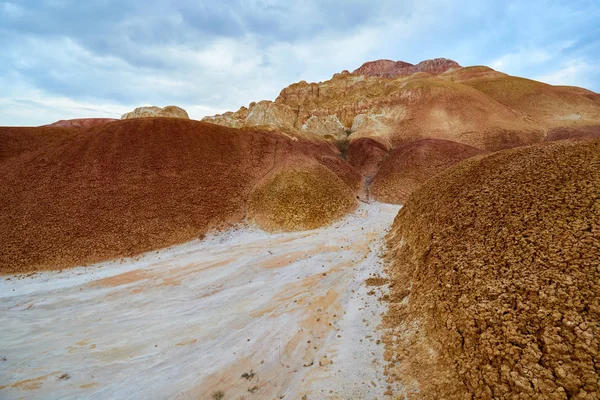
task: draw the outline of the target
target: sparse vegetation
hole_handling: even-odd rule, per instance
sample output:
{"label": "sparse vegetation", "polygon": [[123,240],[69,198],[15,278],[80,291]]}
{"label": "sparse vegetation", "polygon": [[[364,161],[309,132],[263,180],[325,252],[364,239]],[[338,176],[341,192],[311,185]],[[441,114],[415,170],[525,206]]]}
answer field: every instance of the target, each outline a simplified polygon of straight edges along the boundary
{"label": "sparse vegetation", "polygon": [[225,394],[224,393],[223,391],[219,390],[220,391],[213,392],[211,396],[213,400],[219,400],[223,399]]}
{"label": "sparse vegetation", "polygon": [[251,369],[250,372],[244,373],[240,376],[243,378],[248,379],[246,380],[251,380],[255,375],[255,374]]}

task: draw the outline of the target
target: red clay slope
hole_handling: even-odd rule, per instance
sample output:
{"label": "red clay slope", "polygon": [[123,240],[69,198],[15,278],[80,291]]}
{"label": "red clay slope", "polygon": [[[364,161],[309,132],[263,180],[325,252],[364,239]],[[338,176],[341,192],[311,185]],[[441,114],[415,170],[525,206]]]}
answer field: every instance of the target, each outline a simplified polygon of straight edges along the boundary
{"label": "red clay slope", "polygon": [[600,139],[600,125],[590,125],[592,126],[570,127],[565,127],[555,128],[549,131],[546,138],[546,141],[552,141],[570,139],[576,140],[585,139]]}
{"label": "red clay slope", "polygon": [[115,121],[115,119],[103,118],[88,118],[82,119],[61,120],[51,124],[38,127],[0,127],[0,164],[12,157],[20,155],[27,152],[38,150],[45,146],[70,136],[74,135],[82,128],[88,128],[110,122]]}
{"label": "red clay slope", "polygon": [[43,127],[0,127],[0,164],[13,157],[15,157],[27,152],[34,151],[70,136],[76,134],[78,130],[61,127],[52,127],[47,126]]}
{"label": "red clay slope", "polygon": [[386,337],[387,358],[395,361],[387,370],[389,378],[399,380],[419,391],[409,398],[439,399],[599,399],[600,392],[600,140],[562,141],[504,151],[463,161],[432,178],[413,194],[396,218],[387,239],[392,291],[386,324],[395,333]]}
{"label": "red clay slope", "polygon": [[81,118],[79,119],[60,120],[51,124],[46,125],[44,126],[57,127],[61,127],[84,128],[88,128],[110,122],[116,121],[118,119],[108,118]]}
{"label": "red clay slope", "polygon": [[365,177],[372,177],[378,169],[381,162],[388,153],[387,147],[373,139],[369,138],[360,138],[355,140],[351,140],[348,147],[347,156],[348,163],[352,166]]}
{"label": "red clay slope", "polygon": [[463,144],[450,141],[435,139],[423,139],[395,149],[384,160],[371,183],[370,192],[373,199],[387,203],[404,204],[411,193],[419,187],[428,179],[447,168],[467,158],[486,153],[485,151]]}
{"label": "red clay slope", "polygon": [[143,118],[107,123],[79,133],[41,149],[15,158],[0,167],[0,273],[24,272],[41,269],[67,267],[127,256],[183,242],[201,236],[210,229],[241,221],[244,217],[246,201],[253,188],[269,173],[282,165],[291,166],[314,165],[317,157],[336,156],[337,149],[332,145],[295,141],[273,132],[243,131],[200,122],[173,118]]}

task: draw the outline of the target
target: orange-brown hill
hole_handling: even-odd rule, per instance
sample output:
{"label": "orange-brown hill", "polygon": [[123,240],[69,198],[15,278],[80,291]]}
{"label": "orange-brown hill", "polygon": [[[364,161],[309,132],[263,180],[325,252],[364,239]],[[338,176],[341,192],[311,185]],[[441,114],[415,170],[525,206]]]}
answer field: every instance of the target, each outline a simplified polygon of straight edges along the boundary
{"label": "orange-brown hill", "polygon": [[528,117],[500,103],[482,92],[471,87],[445,78],[443,74],[437,76],[419,73],[395,78],[385,78],[347,74],[335,76],[329,81],[321,83],[311,83],[301,82],[285,88],[274,102],[262,101],[243,108],[236,112],[205,118],[205,121],[235,127],[272,126],[295,134],[300,137],[316,137],[333,140],[369,138],[379,142],[388,148],[394,148],[417,140],[430,138],[454,141],[483,149],[495,150],[538,142],[544,140],[544,128]]}
{"label": "orange-brown hill", "polygon": [[367,62],[357,69],[351,72],[356,75],[361,75],[383,77],[392,78],[392,77],[412,75],[413,73],[423,72],[436,75],[445,72],[449,70],[461,68],[459,64],[454,61],[443,58],[436,58],[438,59],[426,60],[415,65],[401,61],[383,60],[379,60]]}
{"label": "orange-brown hill", "polygon": [[567,127],[563,127],[555,128],[549,131],[546,140],[548,141],[552,141],[568,139],[572,139],[576,140],[583,139],[600,139],[600,125],[588,125],[590,126]]}
{"label": "orange-brown hill", "polygon": [[0,165],[11,158],[28,152],[37,150],[75,134],[78,130],[62,127],[57,127],[46,126],[42,127],[0,127]]}
{"label": "orange-brown hill", "polygon": [[[533,80],[501,74],[493,77],[463,79],[460,83],[473,87],[502,104],[525,115],[547,129],[562,127],[581,126],[598,124],[600,117],[600,97],[594,92],[581,88],[562,86],[554,86]],[[448,76],[452,75],[451,71]]]}
{"label": "orange-brown hill", "polygon": [[[352,73],[344,71],[323,82],[297,82],[283,89],[275,101],[253,102],[237,111],[205,118],[206,121],[233,127],[269,127],[301,137],[315,137],[338,142],[346,139],[352,142],[365,138],[373,139],[389,150],[422,139],[436,139],[447,140],[491,151],[543,142],[550,129],[594,125],[600,125],[600,95],[582,88],[556,86],[504,74],[482,66],[462,67],[450,60],[436,59],[422,62],[416,65],[385,60],[367,63]],[[370,152],[374,149],[364,143],[355,149],[363,148]]]}
{"label": "orange-brown hill", "polygon": [[[265,177],[284,166],[301,168],[318,164],[320,157],[338,157],[338,150],[331,144],[292,140],[274,132],[243,131],[200,122],[173,118],[145,118],[112,122],[85,130],[36,151],[16,157],[0,166],[0,273],[8,273],[74,266],[131,255],[183,242],[201,236],[209,230],[242,221],[245,216],[246,202],[252,191]],[[337,210],[339,201],[355,200],[353,191],[345,186],[344,198],[321,196],[318,187],[308,194],[322,199],[324,210],[330,205]],[[331,179],[344,186],[343,180],[332,174]],[[338,174],[343,168],[337,164]],[[321,218],[322,223],[331,222]]]}
{"label": "orange-brown hill", "polygon": [[412,192],[422,185],[425,181],[438,173],[464,159],[486,152],[471,146],[445,140],[429,139],[423,139],[395,149],[385,158],[371,183],[370,192],[373,199],[388,203],[403,204]]}
{"label": "orange-brown hill", "polygon": [[330,170],[322,165],[316,163],[308,166],[283,168],[276,171],[268,177],[251,193],[248,206],[248,218],[264,229],[270,231],[292,231],[314,229],[330,223],[355,209],[357,204],[352,191],[343,181]]}
{"label": "orange-brown hill", "polygon": [[386,324],[393,330],[386,338],[388,359],[393,360],[387,371],[390,377],[413,387],[413,398],[434,399],[536,399],[600,399],[600,140],[563,141],[504,151],[463,161],[434,177],[412,195],[397,217],[387,238],[392,290]]}

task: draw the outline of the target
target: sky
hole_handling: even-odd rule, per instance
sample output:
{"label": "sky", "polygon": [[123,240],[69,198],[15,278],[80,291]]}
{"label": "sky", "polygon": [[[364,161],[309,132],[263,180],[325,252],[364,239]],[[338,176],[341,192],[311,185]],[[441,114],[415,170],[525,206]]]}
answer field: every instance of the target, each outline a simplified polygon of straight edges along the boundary
{"label": "sky", "polygon": [[123,113],[144,105],[177,105],[183,107],[193,119],[237,109],[254,101],[275,99],[283,87],[298,81],[318,82],[329,79],[334,73],[357,68],[365,61],[380,59],[402,60],[413,63],[436,57],[450,58],[462,65],[486,65],[503,72],[555,84],[576,85],[600,92],[600,0],[540,0],[518,1],[486,0],[343,0],[213,0],[0,0],[0,126],[35,126],[63,119],[89,117],[120,117]]}

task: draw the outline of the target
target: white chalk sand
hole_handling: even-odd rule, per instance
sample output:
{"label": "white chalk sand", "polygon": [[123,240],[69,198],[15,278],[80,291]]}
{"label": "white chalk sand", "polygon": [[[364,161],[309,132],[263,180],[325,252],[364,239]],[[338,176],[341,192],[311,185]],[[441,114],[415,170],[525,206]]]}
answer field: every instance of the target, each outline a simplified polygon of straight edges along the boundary
{"label": "white chalk sand", "polygon": [[225,399],[339,399],[363,399],[382,398],[386,388],[383,372],[383,345],[377,343],[381,336],[377,329],[385,306],[378,299],[384,289],[367,288],[364,282],[371,274],[381,274],[382,266],[378,253],[384,236],[398,210],[397,206],[374,203],[361,206],[356,213],[328,228],[296,233],[270,234],[246,228],[145,255],[142,259],[108,263],[58,272],[47,272],[28,277],[0,277],[0,399],[129,399],[212,399],[221,390]]}

